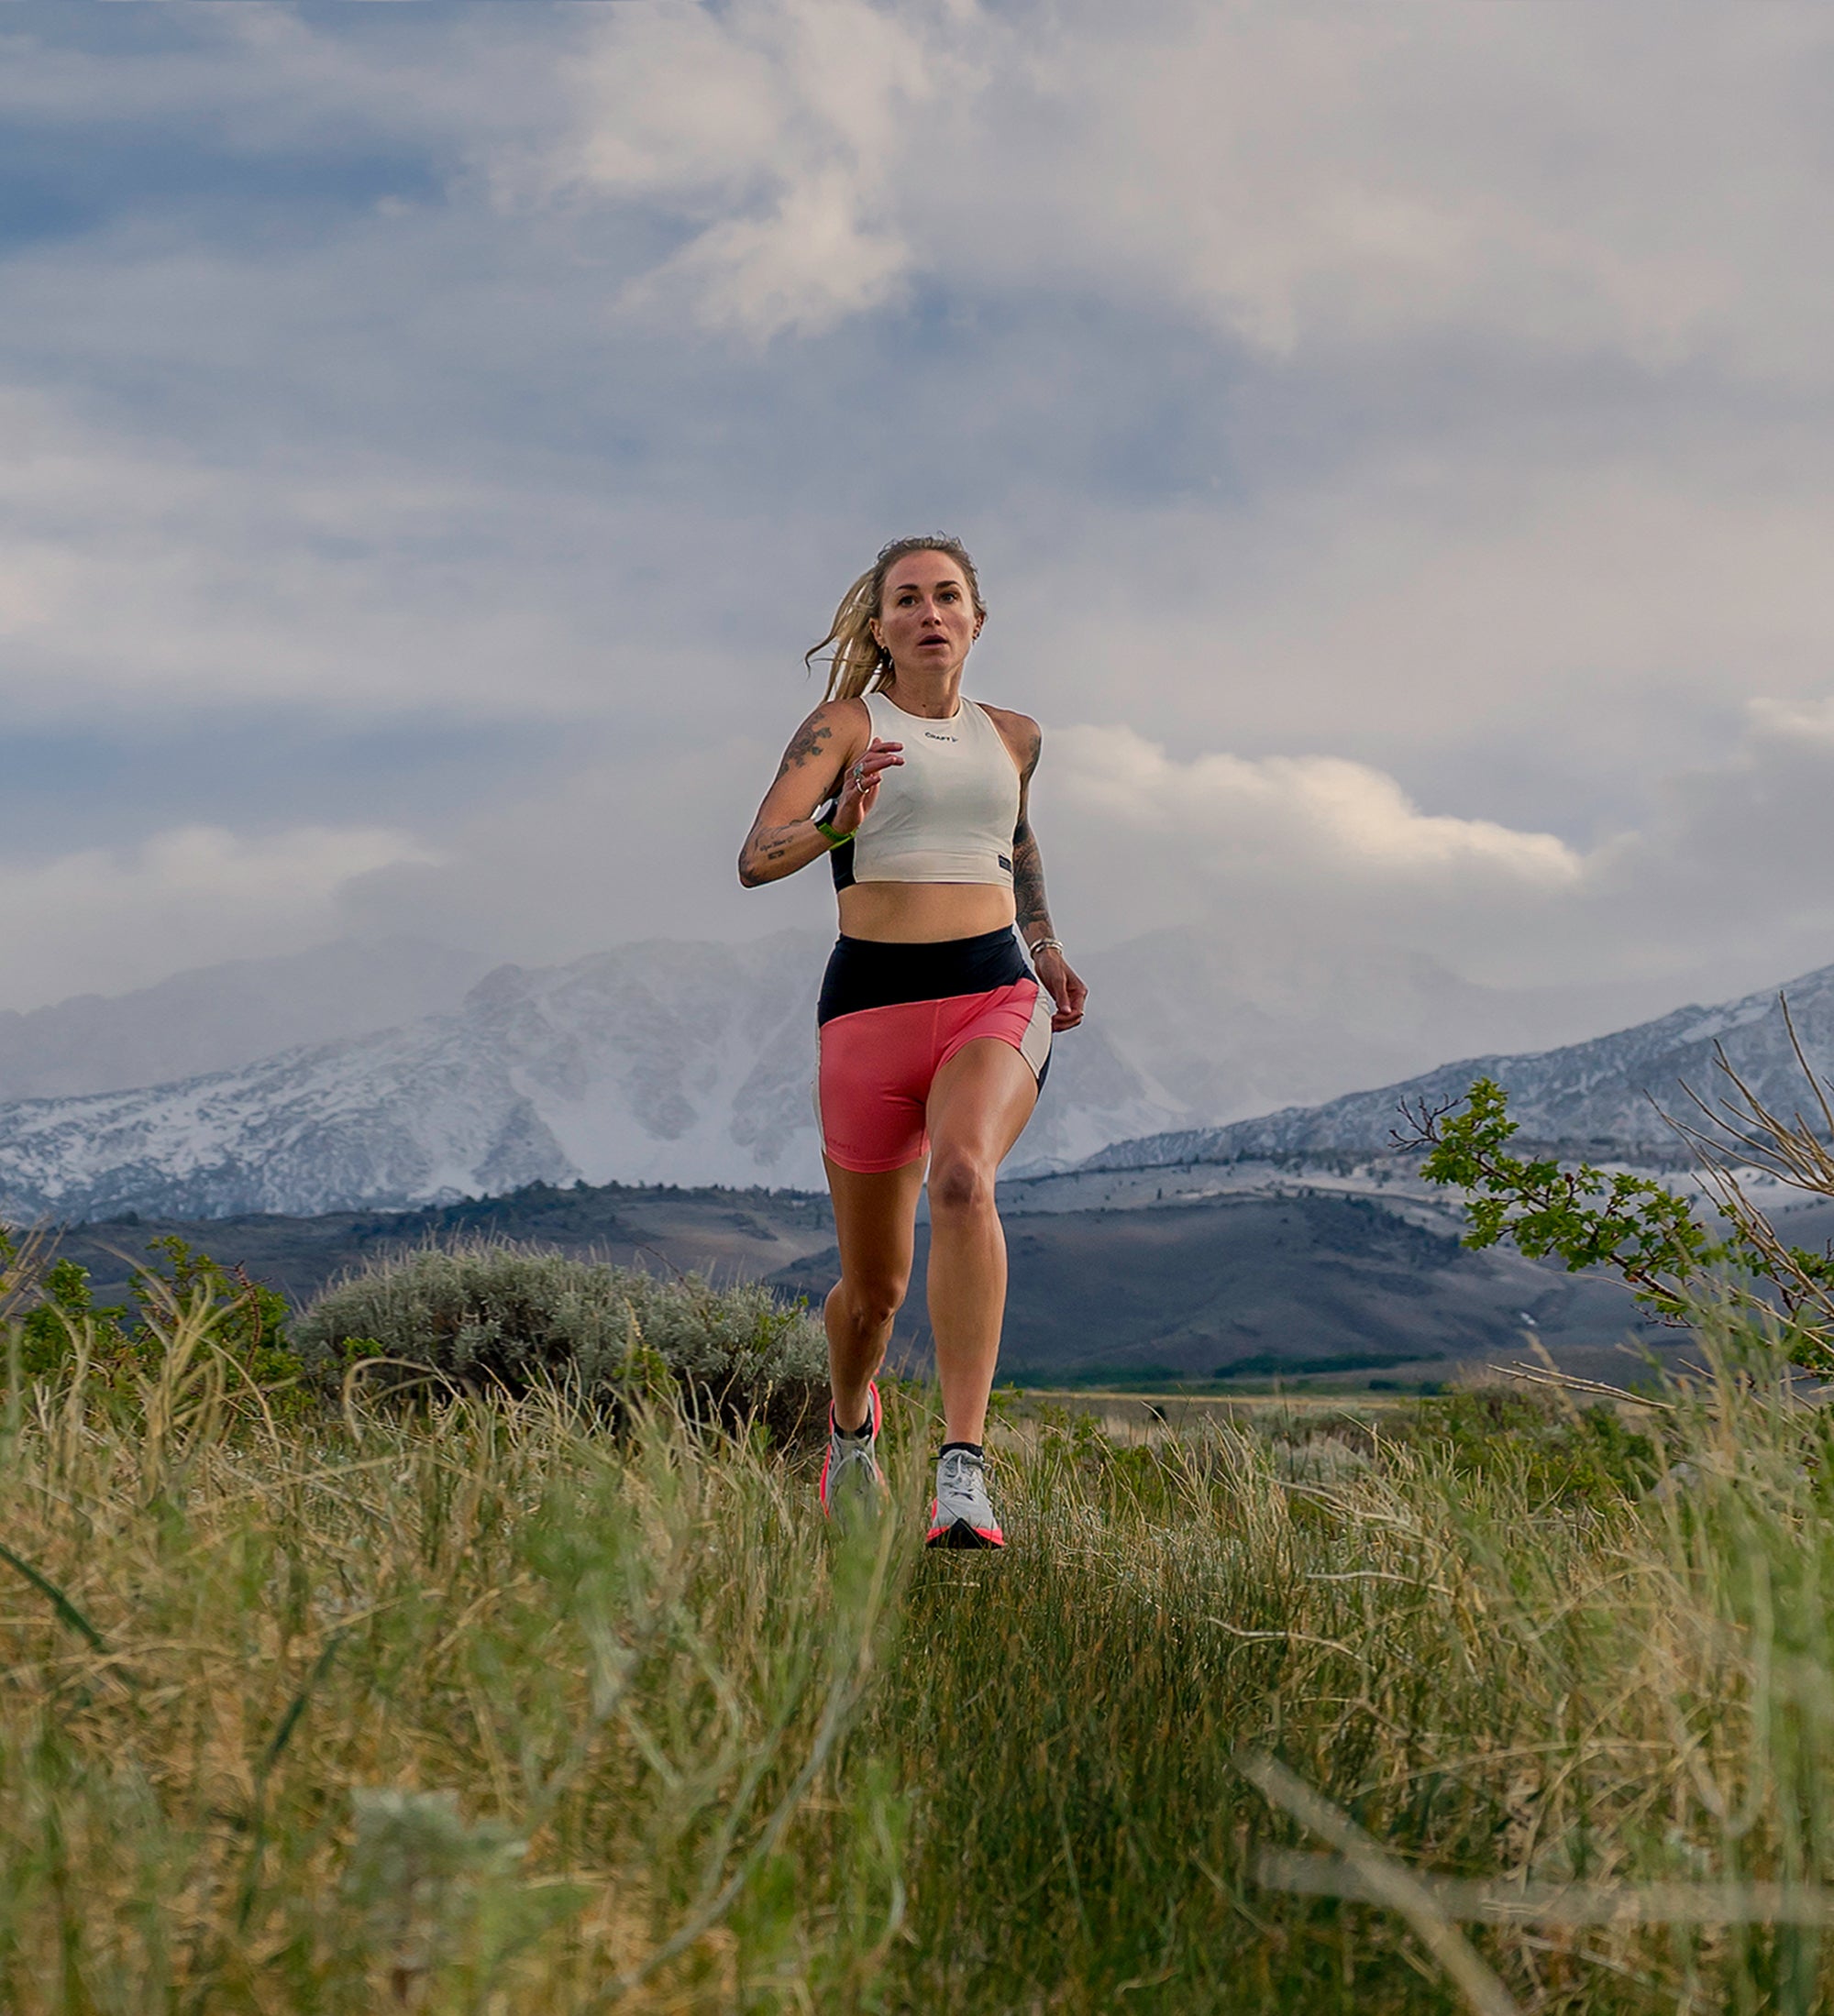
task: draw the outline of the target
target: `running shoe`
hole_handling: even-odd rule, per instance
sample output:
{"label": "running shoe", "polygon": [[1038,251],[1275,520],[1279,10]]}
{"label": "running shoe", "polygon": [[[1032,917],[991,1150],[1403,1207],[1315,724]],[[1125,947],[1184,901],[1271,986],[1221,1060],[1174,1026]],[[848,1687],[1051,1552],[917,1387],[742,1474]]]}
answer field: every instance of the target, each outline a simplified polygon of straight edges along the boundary
{"label": "running shoe", "polygon": [[931,1509],[926,1546],[954,1548],[1000,1548],[1004,1547],[1004,1537],[988,1496],[983,1456],[969,1449],[945,1449],[938,1460],[935,1494]]}
{"label": "running shoe", "polygon": [[844,1523],[856,1508],[877,1513],[889,1493],[877,1460],[876,1447],[882,1418],[881,1401],[875,1383],[868,1385],[869,1415],[865,1432],[846,1433],[838,1429],[831,1404],[830,1438],[820,1482],[820,1500],[825,1516]]}

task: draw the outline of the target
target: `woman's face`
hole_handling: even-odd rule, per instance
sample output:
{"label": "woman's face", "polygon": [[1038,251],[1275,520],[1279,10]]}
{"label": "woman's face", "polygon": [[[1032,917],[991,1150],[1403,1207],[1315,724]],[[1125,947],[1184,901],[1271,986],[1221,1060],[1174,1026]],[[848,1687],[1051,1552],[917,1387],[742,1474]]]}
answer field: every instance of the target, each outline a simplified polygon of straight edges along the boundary
{"label": "woman's face", "polygon": [[889,654],[898,673],[958,672],[979,629],[966,576],[958,562],[946,553],[923,549],[900,557],[888,573],[873,629],[876,641]]}

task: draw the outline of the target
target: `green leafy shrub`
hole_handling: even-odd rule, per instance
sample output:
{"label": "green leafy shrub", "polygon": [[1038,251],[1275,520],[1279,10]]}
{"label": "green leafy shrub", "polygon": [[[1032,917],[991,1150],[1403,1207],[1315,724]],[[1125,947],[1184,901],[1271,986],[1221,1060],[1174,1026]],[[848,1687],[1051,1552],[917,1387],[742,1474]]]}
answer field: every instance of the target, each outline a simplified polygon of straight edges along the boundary
{"label": "green leafy shrub", "polygon": [[[1529,1258],[1558,1257],[1570,1272],[1608,1265],[1621,1276],[1638,1301],[1670,1321],[1693,1325],[1703,1308],[1728,1304],[1760,1318],[1777,1313],[1795,1361],[1823,1373],[1834,1371],[1834,1249],[1814,1251],[1787,1241],[1744,1186],[1753,1170],[1810,1195],[1834,1197],[1834,1151],[1809,1121],[1770,1112],[1719,1054],[1719,1067],[1734,1090],[1717,1111],[1695,1100],[1718,1136],[1674,1120],[1677,1136],[1696,1151],[1699,1184],[1721,1223],[1711,1226],[1692,1199],[1655,1177],[1516,1152],[1511,1143],[1519,1131],[1502,1087],[1487,1077],[1475,1080],[1463,1103],[1405,1109],[1409,1125],[1397,1145],[1427,1150],[1420,1172],[1426,1179],[1464,1192],[1468,1246],[1477,1250],[1508,1241]],[[1796,1054],[1833,1134],[1834,1111],[1797,1044]]]}
{"label": "green leafy shrub", "polygon": [[1529,1258],[1558,1257],[1571,1272],[1608,1264],[1620,1273],[1639,1300],[1665,1316],[1681,1316],[1689,1306],[1688,1290],[1706,1272],[1736,1260],[1735,1250],[1697,1220],[1687,1200],[1653,1178],[1582,1164],[1568,1166],[1549,1156],[1523,1158],[1508,1146],[1519,1127],[1508,1115],[1507,1095],[1492,1079],[1479,1078],[1471,1087],[1461,1111],[1430,1112],[1419,1117],[1413,1144],[1431,1147],[1420,1172],[1428,1181],[1466,1191],[1467,1246],[1477,1250],[1508,1240]]}
{"label": "green leafy shrub", "polygon": [[729,1419],[750,1413],[784,1430],[800,1423],[826,1375],[825,1339],[801,1304],[787,1308],[759,1283],[717,1289],[694,1274],[671,1280],[507,1242],[478,1242],[427,1248],[385,1261],[328,1290],[299,1318],[293,1336],[309,1377],[328,1387],[338,1383],[350,1365],[371,1359],[420,1369],[461,1385],[522,1393],[537,1382],[569,1385],[588,1400],[616,1402],[636,1393],[673,1386],[693,1405]]}
{"label": "green leafy shrub", "polygon": [[1658,1450],[1652,1438],[1627,1427],[1615,1405],[1563,1406],[1542,1396],[1484,1388],[1447,1393],[1426,1400],[1385,1438],[1391,1443],[1443,1450],[1456,1476],[1473,1479],[1509,1476],[1524,1487],[1530,1502],[1599,1504],[1643,1496],[1661,1475]]}
{"label": "green leafy shrub", "polygon": [[88,1271],[72,1260],[57,1260],[40,1272],[19,1264],[23,1259],[17,1238],[0,1226],[0,1277],[28,1273],[32,1278],[17,1291],[25,1309],[13,1322],[15,1337],[0,1356],[0,1379],[9,1361],[27,1380],[57,1377],[85,1354],[92,1375],[117,1390],[130,1388],[136,1377],[158,1373],[181,1313],[207,1319],[211,1342],[230,1362],[245,1384],[276,1394],[295,1386],[303,1368],[286,1336],[287,1304],[278,1292],[250,1279],[241,1267],[225,1267],[176,1235],[163,1235],[149,1242],[149,1263],[134,1268],[126,1304],[104,1305],[95,1302]]}

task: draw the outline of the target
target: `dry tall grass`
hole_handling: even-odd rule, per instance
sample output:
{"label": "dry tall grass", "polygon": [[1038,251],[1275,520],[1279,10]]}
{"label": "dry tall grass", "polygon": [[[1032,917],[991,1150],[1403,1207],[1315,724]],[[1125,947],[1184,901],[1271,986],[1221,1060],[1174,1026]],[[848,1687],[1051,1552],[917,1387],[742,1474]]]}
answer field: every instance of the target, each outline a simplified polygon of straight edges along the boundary
{"label": "dry tall grass", "polygon": [[900,1669],[878,1726],[921,1762],[910,2006],[925,2009],[1420,2010],[1466,2007],[1393,1911],[1271,1890],[1259,1880],[1265,1851],[1323,1845],[1243,1782],[1243,1752],[1272,1751],[1412,1868],[1548,1894],[1621,1897],[1612,1923],[1575,1926],[1552,1909],[1475,1934],[1523,2010],[1652,2012],[1823,2009],[1834,1979],[1813,1924],[1640,1923],[1635,1893],[1658,1884],[1771,1885],[1823,1915],[1834,1870],[1834,1530],[1828,1520],[1834,1432],[1822,1408],[1805,1405],[1775,1349],[1729,1335],[1713,1342],[1714,1375],[1669,1398],[1655,1485],[1563,1496],[1537,1449],[1508,1435],[1482,1449],[1420,1436],[1346,1463],[1342,1440],[1308,1465],[1303,1444],[1228,1429],[1158,1450],[1116,1450],[1088,1429],[1048,1432],[1008,1476],[1019,1552],[998,1569],[918,1575]]}
{"label": "dry tall grass", "polygon": [[1069,1420],[1013,1432],[997,1463],[1010,1556],[915,1556],[927,1426],[912,1395],[893,1409],[900,1515],[849,1549],[822,1530],[806,1467],[753,1440],[699,1433],[662,1409],[615,1440],[541,1394],[275,1420],[229,1375],[195,1312],[177,1315],[161,1371],[135,1394],[9,1380],[0,1460],[0,2006],[30,2016],[184,2011],[1006,2010],[1455,2010],[1464,2004],[1405,1918],[1376,1902],[1294,1894],[1261,1881],[1265,1852],[1323,1845],[1243,1779],[1238,1758],[1270,1753],[1415,1871],[1520,1892],[1525,1911],[1470,1934],[1518,2008],[1546,2011],[1808,2011],[1827,2006],[1834,1975],[1814,1924],[1577,1922],[1531,1902],[1680,1885],[1800,1901],[1834,1881],[1831,1427],[1793,1387],[1780,1350],[1727,1330],[1711,1377],[1668,1396],[1653,1490],[1632,1477],[1576,1493],[1526,1438],[1425,1433],[1383,1442],[1226,1428],[1130,1449]]}
{"label": "dry tall grass", "polygon": [[[800,1995],[849,1994],[848,1971],[895,1927],[900,1893],[884,1787],[837,1796],[828,1781],[905,1565],[893,1526],[852,1551],[812,1547],[801,1482],[758,1446],[703,1444],[665,1411],[613,1444],[551,1397],[436,1404],[415,1413],[363,1411],[283,1431],[225,1380],[205,1317],[176,1316],[160,1371],[126,1407],[90,1390],[81,1366],[62,1388],[12,1386],[0,1460],[0,2007],[15,2011],[686,2009],[742,2004],[779,1986]],[[846,1851],[813,1855],[802,1834],[832,1834],[837,1807]]]}

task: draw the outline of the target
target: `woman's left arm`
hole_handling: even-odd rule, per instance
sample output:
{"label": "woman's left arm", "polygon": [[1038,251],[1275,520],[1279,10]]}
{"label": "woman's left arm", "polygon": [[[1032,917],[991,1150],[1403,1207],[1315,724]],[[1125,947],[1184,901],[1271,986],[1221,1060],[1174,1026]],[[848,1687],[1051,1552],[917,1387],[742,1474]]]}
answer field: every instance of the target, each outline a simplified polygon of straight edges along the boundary
{"label": "woman's left arm", "polygon": [[1054,1001],[1053,1031],[1059,1032],[1076,1026],[1082,1020],[1088,988],[1066,959],[1052,925],[1045,891],[1042,855],[1029,817],[1029,788],[1042,752],[1042,733],[1036,722],[1024,716],[1007,712],[1000,725],[1021,767],[1020,803],[1012,852],[1016,925],[1031,953],[1039,979]]}

